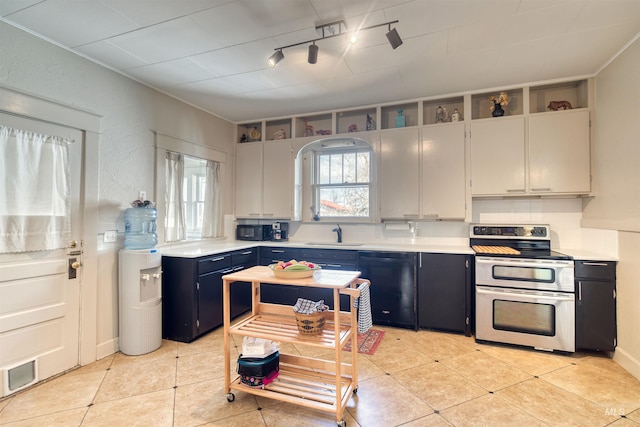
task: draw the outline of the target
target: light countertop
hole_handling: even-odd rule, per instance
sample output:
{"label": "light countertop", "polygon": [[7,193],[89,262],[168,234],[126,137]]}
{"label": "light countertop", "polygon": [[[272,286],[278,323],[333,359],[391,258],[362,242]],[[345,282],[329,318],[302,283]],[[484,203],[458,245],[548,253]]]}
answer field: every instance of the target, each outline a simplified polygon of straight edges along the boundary
{"label": "light countertop", "polygon": [[162,246],[157,248],[163,256],[195,258],[226,252],[237,251],[258,246],[281,247],[312,249],[340,249],[344,250],[373,251],[419,252],[432,253],[475,254],[469,246],[457,245],[439,245],[415,243],[348,243],[335,243],[309,244],[305,242],[297,242],[293,241],[283,242],[261,241],[249,241],[221,240],[198,243],[192,243]]}
{"label": "light countertop", "polygon": [[561,248],[556,250],[559,252],[571,256],[574,260],[597,261],[618,261],[617,257],[588,250],[576,248]]}
{"label": "light countertop", "polygon": [[[285,242],[259,241],[216,240],[212,241],[162,246],[157,248],[163,256],[195,258],[226,252],[238,251],[259,246],[300,248],[305,249],[335,249],[365,251],[417,252],[430,253],[445,253],[474,255],[474,251],[469,246],[461,245],[449,245],[417,243],[385,243],[381,242],[343,243],[318,243],[310,244],[306,242],[289,241]],[[556,248],[558,252],[571,256],[576,260],[599,261],[617,261],[617,257],[579,248]]]}

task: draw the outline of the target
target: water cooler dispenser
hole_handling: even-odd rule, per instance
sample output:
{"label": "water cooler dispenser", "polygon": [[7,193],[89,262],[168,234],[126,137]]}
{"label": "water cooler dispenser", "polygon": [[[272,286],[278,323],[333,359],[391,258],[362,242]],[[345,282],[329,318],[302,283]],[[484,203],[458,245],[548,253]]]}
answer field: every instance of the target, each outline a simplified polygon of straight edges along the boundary
{"label": "water cooler dispenser", "polygon": [[119,252],[119,346],[122,353],[129,355],[141,355],[155,350],[161,346],[162,340],[162,285],[161,254],[155,249],[132,250],[124,249]]}

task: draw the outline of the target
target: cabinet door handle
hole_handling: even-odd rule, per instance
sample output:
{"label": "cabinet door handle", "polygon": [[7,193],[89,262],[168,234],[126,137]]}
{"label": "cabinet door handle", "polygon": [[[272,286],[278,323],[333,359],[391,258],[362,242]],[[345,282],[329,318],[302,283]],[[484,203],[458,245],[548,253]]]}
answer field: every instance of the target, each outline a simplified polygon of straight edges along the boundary
{"label": "cabinet door handle", "polygon": [[284,253],[284,250],[272,250],[272,253]]}
{"label": "cabinet door handle", "polygon": [[338,264],[327,264],[327,267],[331,267],[338,268],[342,267],[342,265]]}
{"label": "cabinet door handle", "polygon": [[390,312],[389,310],[383,310],[382,313],[383,314],[387,315],[391,313]]}
{"label": "cabinet door handle", "polygon": [[578,283],[578,300],[581,301],[582,299],[582,283],[580,280]]}
{"label": "cabinet door handle", "polygon": [[609,265],[608,263],[604,262],[583,262],[583,265],[594,266],[605,266],[605,267]]}
{"label": "cabinet door handle", "polygon": [[243,252],[240,254],[245,255],[249,255],[253,253],[254,252],[250,250],[250,251]]}
{"label": "cabinet door handle", "polygon": [[225,257],[220,257],[216,258],[213,258],[208,261],[212,262],[215,262],[220,261],[225,259]]}
{"label": "cabinet door handle", "polygon": [[551,191],[553,190],[550,188],[532,188],[533,193],[534,192]]}
{"label": "cabinet door handle", "polygon": [[519,192],[525,192],[525,189],[507,189],[506,192],[510,193]]}

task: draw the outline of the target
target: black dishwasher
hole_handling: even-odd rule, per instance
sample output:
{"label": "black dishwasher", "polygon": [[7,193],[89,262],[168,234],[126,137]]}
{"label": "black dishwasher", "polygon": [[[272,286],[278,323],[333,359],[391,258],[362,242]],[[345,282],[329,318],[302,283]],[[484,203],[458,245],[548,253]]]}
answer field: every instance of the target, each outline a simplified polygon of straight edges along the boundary
{"label": "black dishwasher", "polygon": [[403,252],[360,251],[358,259],[361,277],[371,280],[371,307],[374,324],[385,325],[416,329],[417,325],[416,294],[416,254]]}

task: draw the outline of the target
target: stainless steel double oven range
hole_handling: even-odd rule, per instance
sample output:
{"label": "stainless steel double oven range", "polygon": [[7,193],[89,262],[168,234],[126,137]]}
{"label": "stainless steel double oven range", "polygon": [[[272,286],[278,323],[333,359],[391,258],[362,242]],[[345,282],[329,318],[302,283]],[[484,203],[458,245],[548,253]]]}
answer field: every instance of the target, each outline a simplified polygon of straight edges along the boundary
{"label": "stainless steel double oven range", "polygon": [[539,350],[574,352],[575,348],[575,301],[574,264],[571,257],[551,250],[550,239],[550,227],[546,225],[510,225],[470,224],[470,243],[475,252],[475,284],[476,340],[531,346]]}

